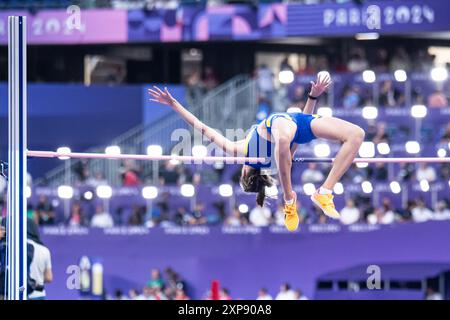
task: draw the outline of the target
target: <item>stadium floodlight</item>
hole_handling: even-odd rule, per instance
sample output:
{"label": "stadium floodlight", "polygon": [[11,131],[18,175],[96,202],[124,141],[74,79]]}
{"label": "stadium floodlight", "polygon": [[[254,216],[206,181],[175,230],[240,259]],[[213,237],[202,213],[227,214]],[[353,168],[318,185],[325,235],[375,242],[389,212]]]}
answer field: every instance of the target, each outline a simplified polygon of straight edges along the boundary
{"label": "stadium floodlight", "polygon": [[333,113],[333,112],[332,108],[328,107],[321,107],[317,109],[317,114],[323,117],[332,117]]}
{"label": "stadium floodlight", "polygon": [[30,198],[32,195],[32,189],[28,186],[26,186],[25,192],[26,198]]}
{"label": "stadium floodlight", "polygon": [[397,82],[406,82],[408,78],[407,74],[405,70],[399,69],[394,72],[394,77]]}
{"label": "stadium floodlight", "polygon": [[196,157],[206,157],[207,155],[207,147],[202,145],[194,145],[192,148],[192,155]]}
{"label": "stadium floodlight", "polygon": [[73,196],[73,188],[70,186],[64,185],[62,185],[58,187],[57,192],[59,198],[64,199],[71,199]]}
{"label": "stadium floodlight", "polygon": [[306,195],[311,195],[315,193],[316,189],[317,188],[313,185],[315,184],[310,183],[306,183],[305,185],[304,183],[303,190]]}
{"label": "stadium floodlight", "polygon": [[278,78],[281,84],[289,84],[293,82],[294,80],[294,73],[290,70],[283,70],[279,72]]}
{"label": "stadium floodlight", "polygon": [[219,187],[219,192],[220,196],[225,197],[231,197],[233,194],[233,189],[231,185],[229,184],[221,184]]}
{"label": "stadium floodlight", "polygon": [[390,152],[390,147],[388,143],[384,142],[381,142],[377,144],[377,148],[378,152],[382,155],[388,155]]}
{"label": "stadium floodlight", "polygon": [[111,146],[109,146],[105,148],[105,154],[110,155],[120,155],[121,153],[121,148],[119,146],[115,145]]}
{"label": "stadium floodlight", "polygon": [[289,113],[302,113],[302,110],[298,107],[289,107],[286,112]]}
{"label": "stadium floodlight", "polygon": [[154,186],[145,186],[142,190],[142,196],[143,198],[148,200],[155,199],[158,195],[158,188]]}
{"label": "stadium floodlight", "polygon": [[365,33],[359,33],[355,34],[355,39],[361,41],[375,40],[379,39],[380,35],[379,33],[375,32],[369,32]]}
{"label": "stadium floodlight", "polygon": [[[61,147],[57,148],[56,152],[60,154],[67,154],[71,153],[71,149],[68,147]],[[61,157],[57,157],[61,160],[66,160],[71,158],[67,156],[59,156]]]}
{"label": "stadium floodlight", "polygon": [[339,183],[336,183],[333,189],[334,193],[339,195],[344,193],[344,188],[342,183],[338,182]]}
{"label": "stadium floodlight", "polygon": [[448,78],[448,72],[446,68],[442,67],[436,67],[431,70],[431,74],[430,74],[433,81],[438,82],[443,82],[447,80]]}
{"label": "stadium floodlight", "polygon": [[370,120],[376,119],[378,116],[378,108],[374,106],[364,106],[362,110],[362,114],[363,118]]}
{"label": "stadium floodlight", "polygon": [[420,187],[423,192],[428,192],[430,188],[429,182],[426,180],[421,180],[420,183]]}
{"label": "stadium floodlight", "polygon": [[370,70],[365,70],[362,74],[363,81],[367,83],[374,83],[376,80],[376,75],[374,71]]}
{"label": "stadium floodlight", "polygon": [[356,167],[359,168],[364,168],[368,167],[368,163],[367,162],[361,163],[363,162],[358,162],[357,164],[356,162]]}
{"label": "stadium floodlight", "polygon": [[331,152],[330,147],[327,143],[319,143],[314,146],[314,153],[316,157],[327,157],[329,156]]}
{"label": "stadium floodlight", "polygon": [[111,198],[112,194],[112,189],[110,186],[106,185],[101,185],[96,188],[96,193],[97,197],[103,199],[107,199]]}
{"label": "stadium floodlight", "polygon": [[92,200],[93,198],[93,192],[91,191],[86,191],[85,193],[84,191],[83,198],[87,200]]}
{"label": "stadium floodlight", "polygon": [[401,190],[401,185],[396,181],[392,181],[390,184],[390,188],[392,193],[396,194],[400,193],[402,189]]}
{"label": "stadium floodlight", "polygon": [[242,213],[248,213],[249,209],[248,205],[244,204],[240,204],[238,207],[239,212]]}
{"label": "stadium floodlight", "polygon": [[375,147],[374,143],[369,141],[366,141],[362,143],[359,149],[359,155],[364,158],[371,158],[375,156]]}
{"label": "stadium floodlight", "polygon": [[195,194],[195,189],[193,185],[191,184],[183,184],[182,186],[181,184],[180,191],[181,195],[185,197],[193,197]]}
{"label": "stadium floodlight", "polygon": [[278,195],[278,189],[276,185],[273,185],[269,187],[265,187],[265,194],[270,198],[276,198]]}
{"label": "stadium floodlight", "polygon": [[158,145],[148,145],[147,148],[147,155],[157,156],[161,156],[163,154],[163,150],[162,146]]}
{"label": "stadium floodlight", "polygon": [[443,158],[446,157],[447,153],[447,151],[443,148],[439,148],[437,151],[437,155],[439,158]]}
{"label": "stadium floodlight", "polygon": [[419,153],[421,149],[420,144],[416,141],[409,141],[405,143],[405,148],[407,153],[412,154],[417,154]]}
{"label": "stadium floodlight", "polygon": [[415,118],[424,118],[427,114],[427,107],[424,105],[413,105],[411,108],[411,116]]}
{"label": "stadium floodlight", "polygon": [[373,192],[373,187],[371,182],[369,181],[363,181],[361,184],[362,189],[364,193],[368,194]]}

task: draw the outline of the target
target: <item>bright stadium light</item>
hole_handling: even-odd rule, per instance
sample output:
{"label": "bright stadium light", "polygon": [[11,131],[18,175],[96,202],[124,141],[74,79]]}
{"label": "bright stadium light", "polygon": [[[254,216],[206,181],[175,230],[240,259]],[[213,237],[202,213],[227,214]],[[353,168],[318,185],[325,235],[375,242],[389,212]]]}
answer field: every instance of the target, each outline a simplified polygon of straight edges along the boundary
{"label": "bright stadium light", "polygon": [[113,146],[109,146],[105,148],[105,154],[110,155],[120,155],[121,153],[121,148],[119,146],[115,145]]}
{"label": "bright stadium light", "polygon": [[302,113],[302,110],[298,107],[290,107],[285,111],[288,113]]}
{"label": "bright stadium light", "polygon": [[93,192],[91,191],[86,191],[85,193],[84,191],[83,198],[87,200],[92,200],[93,198]]}
{"label": "bright stadium light", "polygon": [[370,32],[366,33],[359,33],[355,34],[355,39],[361,41],[375,40],[379,39],[380,35],[379,33],[373,32]]}
{"label": "bright stadium light", "polygon": [[375,147],[374,143],[369,141],[366,141],[362,143],[359,149],[359,155],[364,158],[371,158],[375,156]]}
{"label": "bright stadium light", "polygon": [[192,155],[196,157],[206,157],[207,155],[207,147],[202,145],[194,145],[192,148]]}
{"label": "bright stadium light", "polygon": [[424,118],[427,114],[427,107],[424,105],[413,105],[411,108],[411,116],[415,118]]}
{"label": "bright stadium light", "polygon": [[420,183],[420,187],[423,192],[428,192],[430,188],[429,182],[426,180],[421,180]]}
{"label": "bright stadium light", "polygon": [[157,156],[161,156],[163,154],[163,150],[162,146],[158,145],[148,145],[147,148],[147,155]]}
{"label": "bright stadium light", "polygon": [[314,146],[314,153],[316,157],[327,157],[330,155],[331,149],[330,151],[330,146],[326,143],[319,143]]}
{"label": "bright stadium light", "polygon": [[332,117],[333,113],[333,112],[332,108],[328,107],[321,107],[317,109],[317,114],[323,117]]}
{"label": "bright stadium light", "polygon": [[368,194],[373,192],[373,187],[371,182],[369,181],[363,181],[361,184],[362,189],[364,193]]}
{"label": "bright stadium light", "polygon": [[219,187],[219,192],[220,196],[225,197],[231,197],[233,194],[233,189],[231,185],[229,184],[221,184]]}
{"label": "bright stadium light", "polygon": [[420,145],[417,141],[409,141],[405,143],[405,148],[407,153],[412,154],[418,154],[420,151],[421,150]]}
{"label": "bright stadium light", "polygon": [[336,183],[333,189],[334,193],[339,195],[344,193],[344,188],[342,183],[338,182],[339,183]]}
{"label": "bright stadium light", "polygon": [[390,147],[388,143],[384,142],[381,142],[377,144],[377,148],[378,152],[382,155],[388,155],[390,152]]}
{"label": "bright stadium light", "polygon": [[408,78],[407,74],[405,70],[399,69],[400,70],[396,70],[394,73],[395,80],[398,82],[406,82]]}
{"label": "bright stadium light", "polygon": [[363,118],[370,120],[376,119],[378,116],[378,108],[374,106],[364,106],[362,110],[362,114]]}
{"label": "bright stadium light", "polygon": [[431,70],[431,74],[430,74],[433,81],[438,82],[443,82],[447,80],[448,78],[448,72],[446,68],[442,67],[436,67]]}
{"label": "bright stadium light", "polygon": [[248,213],[249,209],[248,205],[244,204],[240,204],[238,207],[239,212],[242,213]]}
{"label": "bright stadium light", "polygon": [[195,194],[195,189],[193,185],[191,184],[183,184],[182,186],[181,184],[180,191],[181,195],[185,197],[193,197]]}
{"label": "bright stadium light", "polygon": [[368,167],[368,163],[366,162],[362,163],[364,162],[358,162],[357,164],[356,162],[356,167],[359,168],[364,168]]}
{"label": "bright stadium light", "polygon": [[376,80],[376,75],[374,71],[370,70],[365,70],[362,74],[363,81],[367,83],[374,83]]}
{"label": "bright stadium light", "polygon": [[289,84],[293,82],[294,80],[294,73],[290,70],[282,70],[281,72],[280,70],[278,77],[281,84]]}
{"label": "bright stadium light", "polygon": [[110,186],[106,185],[101,185],[96,188],[96,193],[97,197],[103,199],[107,199],[111,198],[112,194],[112,189]]}
{"label": "bright stadium light", "polygon": [[31,189],[29,186],[26,186],[25,192],[26,198],[30,198],[32,194],[32,190]]}
{"label": "bright stadium light", "polygon": [[154,186],[147,186],[142,189],[142,197],[149,200],[154,199],[158,196],[158,188]]}
{"label": "bright stadium light", "polygon": [[396,181],[392,181],[390,184],[390,188],[392,193],[397,194],[401,192],[401,185]]}
{"label": "bright stadium light", "polygon": [[[60,154],[67,154],[71,153],[71,149],[68,147],[61,147],[57,148],[56,152]],[[61,157],[57,157],[61,160],[66,160],[71,158],[67,156],[59,156]]]}
{"label": "bright stadium light", "polygon": [[306,183],[305,185],[304,183],[303,190],[306,195],[310,195],[314,194],[315,190],[316,192],[316,186],[315,188],[314,184],[310,183]]}
{"label": "bright stadium light", "polygon": [[439,148],[437,151],[437,155],[439,158],[443,158],[446,157],[447,153],[447,151],[443,148]]}
{"label": "bright stadium light", "polygon": [[62,185],[58,187],[57,192],[59,198],[64,199],[71,199],[73,196],[73,188],[70,186],[64,185]]}

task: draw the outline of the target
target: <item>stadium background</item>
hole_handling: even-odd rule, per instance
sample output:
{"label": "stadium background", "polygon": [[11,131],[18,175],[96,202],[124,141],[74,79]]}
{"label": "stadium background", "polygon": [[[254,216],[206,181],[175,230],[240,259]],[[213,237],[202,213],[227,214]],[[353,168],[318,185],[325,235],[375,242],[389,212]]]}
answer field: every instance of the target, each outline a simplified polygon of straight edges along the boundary
{"label": "stadium background", "polygon": [[[170,138],[175,129],[188,127],[168,109],[149,102],[145,92],[151,84],[166,85],[188,108],[211,126],[220,129],[247,128],[270,112],[302,107],[310,82],[320,70],[330,70],[335,85],[320,101],[318,113],[338,116],[363,126],[367,133],[360,157],[425,156],[446,157],[449,151],[450,134],[449,31],[449,4],[444,1],[307,1],[246,3],[211,1],[76,1],[0,1],[0,100],[1,160],[6,159],[7,127],[7,76],[6,23],[8,14],[28,15],[29,145],[31,149],[54,150],[63,147],[76,151],[170,154],[175,143]],[[55,280],[45,288],[49,299],[112,298],[123,295],[149,299],[179,298],[210,299],[211,281],[218,280],[222,299],[253,299],[264,286],[274,298],[283,282],[312,298],[402,298],[421,299],[439,294],[446,299],[450,294],[450,257],[444,246],[449,242],[450,213],[449,204],[449,165],[378,165],[353,167],[335,190],[338,208],[343,208],[341,223],[328,221],[313,208],[307,197],[328,171],[326,165],[295,165],[293,177],[301,205],[302,221],[299,233],[289,234],[284,230],[277,200],[272,200],[266,209],[255,208],[254,196],[241,193],[237,182],[238,165],[185,165],[174,163],[29,159],[29,217],[40,225],[43,242],[51,250]],[[335,153],[339,145],[318,141],[299,150],[301,156],[326,157]],[[382,290],[366,290],[367,266],[379,265],[383,279]],[[68,287],[69,267],[77,264],[90,281],[79,290]],[[1,216],[6,215],[5,181],[0,179]],[[206,151],[197,140],[192,142],[192,154],[204,155]]]}

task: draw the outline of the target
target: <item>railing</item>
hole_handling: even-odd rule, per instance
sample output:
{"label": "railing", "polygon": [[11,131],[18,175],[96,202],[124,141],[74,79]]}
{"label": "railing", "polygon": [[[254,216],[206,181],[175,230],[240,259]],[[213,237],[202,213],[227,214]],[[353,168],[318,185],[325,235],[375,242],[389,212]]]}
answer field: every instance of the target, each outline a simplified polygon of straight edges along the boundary
{"label": "railing", "polygon": [[[197,101],[191,101],[189,111],[210,126],[222,132],[231,129],[241,128],[245,130],[254,122],[257,108],[257,91],[255,81],[247,76],[243,75],[235,77],[211,91]],[[108,145],[119,145],[122,153],[146,153],[147,146],[151,144],[160,145],[165,153],[170,153],[174,145],[178,142],[171,139],[173,132],[177,129],[193,130],[177,114],[172,113],[149,124],[137,126],[111,141]],[[128,166],[133,166],[133,162],[124,162],[99,159],[85,160],[78,159],[74,160],[64,160],[67,162],[47,173],[43,178],[35,180],[37,185],[53,185],[70,184],[77,181],[74,172],[75,168],[84,166],[91,176],[97,173],[102,173],[110,184],[115,185],[120,184],[120,173]],[[146,161],[140,163],[140,169],[145,178],[157,169],[159,164]],[[105,146],[90,149],[85,152],[104,152]]]}

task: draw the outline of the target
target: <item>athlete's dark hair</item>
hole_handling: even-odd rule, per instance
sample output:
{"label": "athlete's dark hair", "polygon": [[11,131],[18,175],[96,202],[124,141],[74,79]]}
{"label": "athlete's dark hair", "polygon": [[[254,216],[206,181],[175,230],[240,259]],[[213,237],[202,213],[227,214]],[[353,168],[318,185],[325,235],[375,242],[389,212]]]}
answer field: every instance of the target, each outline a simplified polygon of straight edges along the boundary
{"label": "athlete's dark hair", "polygon": [[265,198],[265,187],[271,187],[274,183],[273,179],[270,176],[261,174],[260,169],[250,168],[246,175],[241,175],[240,182],[242,189],[246,192],[253,193],[257,193],[256,202],[258,205],[263,206]]}

